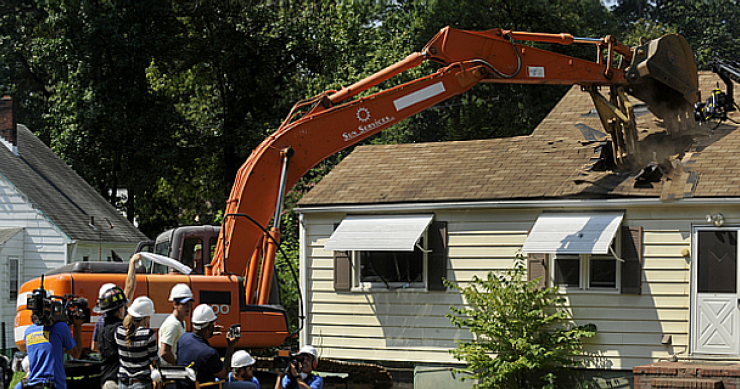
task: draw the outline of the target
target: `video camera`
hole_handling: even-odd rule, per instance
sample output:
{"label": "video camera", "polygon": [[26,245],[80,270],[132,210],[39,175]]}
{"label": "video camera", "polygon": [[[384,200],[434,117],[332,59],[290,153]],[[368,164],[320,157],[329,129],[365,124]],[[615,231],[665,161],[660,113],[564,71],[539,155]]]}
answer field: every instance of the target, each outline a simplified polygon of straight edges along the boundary
{"label": "video camera", "polygon": [[291,364],[296,365],[296,367],[305,360],[305,356],[303,355],[294,353],[289,350],[278,350],[278,355],[274,358],[273,363],[273,368],[279,371],[285,373],[289,373]]}
{"label": "video camera", "polygon": [[28,296],[27,303],[27,309],[32,310],[34,324],[42,326],[49,326],[61,321],[71,324],[74,318],[79,318],[84,321],[88,320],[90,316],[90,310],[87,299],[69,294],[62,296],[55,296],[48,293],[43,287],[44,277],[42,274],[40,287],[34,290],[31,296]]}

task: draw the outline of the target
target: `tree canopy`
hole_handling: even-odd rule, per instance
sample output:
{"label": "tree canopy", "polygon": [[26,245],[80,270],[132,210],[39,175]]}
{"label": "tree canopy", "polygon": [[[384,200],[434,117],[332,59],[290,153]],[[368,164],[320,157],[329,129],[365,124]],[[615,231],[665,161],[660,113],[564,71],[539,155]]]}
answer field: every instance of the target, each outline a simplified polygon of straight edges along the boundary
{"label": "tree canopy", "polygon": [[[0,0],[0,93],[13,95],[19,105],[19,122],[25,124],[93,186],[150,237],[175,225],[218,223],[236,173],[251,151],[278,126],[294,102],[351,84],[417,51],[443,26],[474,30],[499,28],[550,33],[567,32],[577,36],[600,37],[610,34],[634,45],[642,36],[653,37],[666,32],[679,32],[688,38],[702,67],[715,58],[737,59],[740,50],[737,0],[658,1],[622,0],[610,11],[598,0],[469,0],[458,2],[435,0],[241,0],[154,0],[144,3],[125,0]],[[370,143],[432,142],[522,135],[531,132],[565,92],[568,87],[487,84],[419,114],[366,141]],[[341,159],[349,149],[316,167],[292,192],[289,205]],[[435,71],[435,64],[425,64],[379,86],[385,88]],[[547,45],[548,49],[590,59],[595,55],[592,47]]]}

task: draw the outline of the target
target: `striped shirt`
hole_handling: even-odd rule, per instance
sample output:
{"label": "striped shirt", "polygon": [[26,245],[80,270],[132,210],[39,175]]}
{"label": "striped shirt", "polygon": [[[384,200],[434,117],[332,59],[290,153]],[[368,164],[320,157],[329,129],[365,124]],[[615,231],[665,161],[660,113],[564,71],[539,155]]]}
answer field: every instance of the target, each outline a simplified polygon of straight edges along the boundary
{"label": "striped shirt", "polygon": [[150,363],[159,360],[157,349],[157,344],[155,332],[151,328],[141,327],[137,328],[133,336],[129,345],[126,340],[126,330],[120,325],[116,331],[116,342],[118,346],[120,363],[118,378],[133,378],[149,380],[150,376]]}

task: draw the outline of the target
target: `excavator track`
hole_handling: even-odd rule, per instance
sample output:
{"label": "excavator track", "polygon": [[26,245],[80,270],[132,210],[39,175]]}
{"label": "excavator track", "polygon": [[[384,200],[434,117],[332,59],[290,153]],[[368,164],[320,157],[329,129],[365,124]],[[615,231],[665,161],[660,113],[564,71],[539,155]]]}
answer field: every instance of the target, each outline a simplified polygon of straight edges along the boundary
{"label": "excavator track", "polygon": [[[384,367],[374,364],[366,363],[341,361],[324,358],[320,358],[317,371],[320,373],[329,373],[324,375],[324,389],[343,389],[347,388],[360,389],[391,389],[393,386],[392,376]],[[256,369],[258,373],[272,372],[272,359],[264,357],[255,357],[256,363]],[[267,387],[272,387],[269,382],[265,382],[260,386]]]}

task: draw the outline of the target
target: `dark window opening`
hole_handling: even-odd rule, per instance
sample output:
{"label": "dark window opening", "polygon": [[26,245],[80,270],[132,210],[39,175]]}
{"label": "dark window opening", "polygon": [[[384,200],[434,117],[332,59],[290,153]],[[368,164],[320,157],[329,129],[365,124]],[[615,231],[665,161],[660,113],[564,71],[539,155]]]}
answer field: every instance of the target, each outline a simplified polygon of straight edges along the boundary
{"label": "dark window opening", "polygon": [[400,283],[407,284],[424,282],[424,266],[425,254],[418,246],[424,247],[424,237],[422,237],[413,252],[364,251],[355,253],[359,256],[359,262],[360,282],[381,283],[387,284],[392,283]]}
{"label": "dark window opening", "polygon": [[591,257],[590,272],[590,278],[589,276],[590,283],[589,287],[594,288],[616,288],[617,271],[616,266],[616,260],[611,255],[597,256],[595,255]]}
{"label": "dark window opening", "polygon": [[559,286],[570,287],[580,287],[580,259],[579,255],[556,255],[554,262],[554,271],[555,269],[554,280],[555,284]]}

